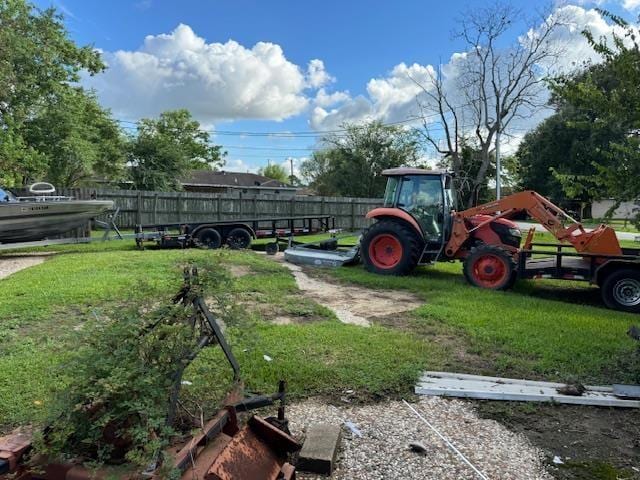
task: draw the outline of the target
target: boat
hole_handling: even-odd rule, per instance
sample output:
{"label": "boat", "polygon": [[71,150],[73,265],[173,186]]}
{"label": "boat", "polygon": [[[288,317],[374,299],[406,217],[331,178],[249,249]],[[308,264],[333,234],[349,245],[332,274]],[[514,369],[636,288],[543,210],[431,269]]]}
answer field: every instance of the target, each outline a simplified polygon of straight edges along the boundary
{"label": "boat", "polygon": [[12,243],[44,240],[53,236],[58,236],[85,225],[88,221],[113,208],[113,202],[102,200],[80,200],[67,196],[55,195],[55,189],[51,184],[44,182],[37,182],[28,187],[29,196],[17,196],[6,189],[0,188],[0,243]]}

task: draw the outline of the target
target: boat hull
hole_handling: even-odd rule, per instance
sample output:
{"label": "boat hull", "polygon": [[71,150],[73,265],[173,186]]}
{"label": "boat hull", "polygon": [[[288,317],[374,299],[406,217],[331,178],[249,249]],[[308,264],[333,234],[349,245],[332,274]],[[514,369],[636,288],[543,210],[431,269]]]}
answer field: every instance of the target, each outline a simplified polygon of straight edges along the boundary
{"label": "boat hull", "polygon": [[113,201],[89,200],[65,200],[59,201],[14,202],[0,203],[0,243],[10,243],[42,240],[46,238],[63,234],[82,226],[91,219],[113,208]]}

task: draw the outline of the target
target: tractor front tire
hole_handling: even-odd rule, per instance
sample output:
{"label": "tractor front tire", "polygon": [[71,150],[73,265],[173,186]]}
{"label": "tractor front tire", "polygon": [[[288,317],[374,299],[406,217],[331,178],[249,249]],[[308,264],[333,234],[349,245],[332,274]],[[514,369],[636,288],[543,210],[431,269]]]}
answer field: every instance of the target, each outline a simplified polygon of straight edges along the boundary
{"label": "tractor front tire", "polygon": [[371,272],[386,275],[407,275],[415,268],[419,261],[422,250],[422,243],[416,233],[409,227],[397,221],[382,220],[376,223],[365,232],[361,240],[361,255],[366,269]]}
{"label": "tractor front tire", "polygon": [[516,271],[516,265],[510,253],[500,247],[489,245],[481,245],[471,249],[470,253],[464,261],[463,271],[466,279],[471,284],[481,288],[495,290],[506,290],[512,287],[517,278]]}

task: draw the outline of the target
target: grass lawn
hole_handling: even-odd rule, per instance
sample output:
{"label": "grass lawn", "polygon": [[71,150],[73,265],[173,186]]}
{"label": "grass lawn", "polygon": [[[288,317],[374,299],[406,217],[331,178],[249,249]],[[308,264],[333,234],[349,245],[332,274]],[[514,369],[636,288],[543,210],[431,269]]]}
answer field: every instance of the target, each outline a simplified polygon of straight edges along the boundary
{"label": "grass lawn", "polygon": [[[127,305],[149,307],[168,300],[180,286],[182,266],[190,262],[215,268],[244,267],[251,273],[233,279],[233,294],[245,311],[243,323],[228,329],[228,335],[241,366],[248,391],[272,392],[279,378],[287,379],[293,396],[316,395],[337,395],[349,388],[368,398],[389,394],[409,394],[420,371],[427,368],[556,380],[577,380],[588,382],[639,381],[633,341],[624,333],[639,317],[607,310],[601,306],[597,290],[584,284],[568,282],[520,282],[512,292],[492,292],[471,288],[463,279],[460,263],[445,263],[419,269],[406,278],[375,276],[358,267],[316,271],[317,275],[330,276],[336,281],[376,288],[411,290],[424,300],[424,305],[411,313],[388,319],[369,329],[339,323],[330,311],[301,296],[290,273],[283,266],[255,253],[195,250],[136,250],[130,241],[49,247],[59,253],[40,265],[17,273],[0,282],[3,289],[0,319],[0,432],[15,424],[40,420],[52,392],[65,386],[65,360],[70,354],[85,319],[115,315],[114,310]],[[216,347],[202,353],[184,376],[191,382],[184,394],[202,404],[213,406],[228,386],[230,370]],[[273,311],[302,319],[293,325],[276,325],[268,321]]]}
{"label": "grass lawn", "polygon": [[634,365],[636,343],[625,334],[629,326],[638,322],[638,316],[605,309],[600,302],[599,291],[582,283],[558,281],[522,281],[510,292],[495,292],[471,288],[462,276],[460,263],[440,263],[433,267],[420,267],[408,278],[385,277],[368,273],[361,266],[326,271],[340,281],[359,284],[374,288],[392,288],[412,291],[424,297],[426,304],[415,312],[409,329],[417,333],[438,331],[445,327],[450,328],[449,335],[459,335],[459,346],[487,361],[458,365],[462,369],[473,373],[524,376],[564,381],[575,379],[585,382],[639,381],[639,365]]}
{"label": "grass lawn", "polygon": [[[134,250],[128,241],[112,243],[51,247],[61,253],[48,259],[45,263],[17,273],[1,281],[3,293],[0,309],[0,432],[17,424],[37,421],[43,418],[48,400],[56,389],[63,389],[69,372],[64,369],[65,361],[71,355],[82,325],[87,318],[116,317],[118,308],[133,305],[149,307],[169,300],[180,286],[182,266],[191,262],[213,268],[223,268],[228,265],[245,265],[253,273],[235,280],[232,293],[240,301],[257,302],[286,313],[307,316],[314,320],[305,323],[279,326],[266,322],[258,311],[247,309],[244,321],[228,328],[228,337],[241,366],[248,391],[273,392],[280,378],[286,379],[294,396],[313,394],[338,394],[345,389],[352,389],[368,396],[397,392],[408,393],[414,380],[429,359],[441,354],[439,349],[407,333],[379,326],[369,329],[340,324],[327,309],[300,298],[293,278],[285,268],[258,254],[226,251],[178,250]],[[184,375],[191,383],[184,394],[202,405],[213,406],[227,388],[230,370],[217,347],[212,347],[199,356]],[[273,361],[265,361],[264,355],[271,357]]]}

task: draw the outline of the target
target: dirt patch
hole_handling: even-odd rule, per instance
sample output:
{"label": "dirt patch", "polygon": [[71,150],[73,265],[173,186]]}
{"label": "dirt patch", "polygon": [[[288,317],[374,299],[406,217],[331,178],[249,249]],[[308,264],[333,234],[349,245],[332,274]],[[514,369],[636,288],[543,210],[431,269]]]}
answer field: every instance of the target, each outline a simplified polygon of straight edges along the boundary
{"label": "dirt patch", "polygon": [[8,255],[0,257],[0,279],[8,277],[12,274],[24,269],[43,263],[51,253],[46,253],[42,254],[24,254]]}
{"label": "dirt patch", "polygon": [[353,324],[367,327],[371,325],[371,319],[378,317],[383,317],[410,311],[421,306],[424,302],[414,295],[404,292],[393,290],[383,291],[373,290],[361,287],[331,283],[322,279],[312,278],[303,271],[301,267],[287,263],[283,264],[292,271],[299,289],[308,297],[333,311],[339,320],[344,323]]}
{"label": "dirt patch", "polygon": [[[477,411],[481,417],[495,419],[513,431],[524,435],[534,444],[544,450],[549,464],[548,468],[555,478],[563,480],[604,479],[640,479],[640,416],[635,409],[620,409],[580,406],[526,404],[502,402],[478,402]],[[552,461],[556,455],[563,463],[559,464]]]}
{"label": "dirt patch", "polygon": [[273,324],[278,325],[290,325],[295,323],[299,323],[299,317],[296,317],[284,315],[280,315],[280,316],[275,317],[272,321]]}
{"label": "dirt patch", "polygon": [[253,271],[249,267],[242,265],[228,264],[223,265],[229,272],[231,276],[235,278],[239,278],[253,273]]}
{"label": "dirt patch", "polygon": [[[444,444],[442,440],[401,401],[389,401],[376,404],[338,407],[324,404],[313,399],[302,403],[290,405],[288,411],[291,429],[294,435],[302,435],[310,424],[322,422],[343,426],[343,431],[336,471],[332,477],[337,480],[355,479],[370,480],[397,479],[426,479],[451,480],[480,478],[469,467]],[[479,418],[470,403],[459,400],[451,400],[435,397],[426,397],[410,404],[466,456],[473,465],[491,479],[536,480],[551,479],[544,469],[542,452],[528,441],[523,435],[514,433],[495,421]],[[410,442],[420,442],[427,448],[424,454],[413,452],[409,447]],[[300,473],[300,480],[318,480],[322,477]],[[345,426],[345,422],[351,422],[357,430],[353,431]]]}
{"label": "dirt patch", "polygon": [[[272,304],[262,297],[262,294],[255,292],[246,292],[239,301],[239,304],[248,311],[256,313],[264,320],[277,325],[302,324],[317,321],[327,320],[326,317],[304,311],[305,309],[301,307],[302,312],[288,312],[284,307]],[[299,307],[310,300],[286,296],[283,300],[290,298],[295,301]],[[309,308],[309,312],[314,309]]]}

